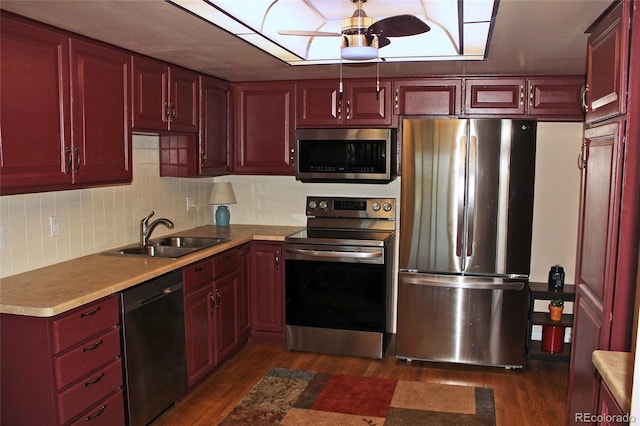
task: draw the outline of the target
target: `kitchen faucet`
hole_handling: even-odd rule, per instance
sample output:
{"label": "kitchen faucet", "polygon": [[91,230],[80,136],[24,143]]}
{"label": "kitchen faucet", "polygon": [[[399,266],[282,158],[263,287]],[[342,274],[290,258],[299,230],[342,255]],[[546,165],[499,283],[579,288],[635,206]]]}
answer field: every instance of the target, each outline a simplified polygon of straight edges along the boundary
{"label": "kitchen faucet", "polygon": [[170,229],[174,228],[174,223],[170,220],[166,218],[161,218],[157,219],[150,224],[148,224],[149,219],[156,213],[152,210],[149,215],[142,219],[140,225],[140,246],[147,246],[149,242],[150,236],[156,226],[161,223],[168,227]]}

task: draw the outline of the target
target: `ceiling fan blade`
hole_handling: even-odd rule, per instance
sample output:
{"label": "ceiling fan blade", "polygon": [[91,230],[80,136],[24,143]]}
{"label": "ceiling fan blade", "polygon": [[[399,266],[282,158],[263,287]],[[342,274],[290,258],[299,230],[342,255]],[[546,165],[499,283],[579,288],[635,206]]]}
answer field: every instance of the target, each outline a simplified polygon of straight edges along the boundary
{"label": "ceiling fan blade", "polygon": [[410,36],[427,32],[431,29],[429,26],[421,20],[414,16],[404,14],[406,15],[398,15],[382,19],[374,23],[368,28],[369,32],[387,37],[397,37]]}
{"label": "ceiling fan blade", "polygon": [[339,33],[327,32],[315,31],[308,31],[286,30],[278,31],[278,34],[283,35],[297,36],[318,37],[337,37],[342,35]]}
{"label": "ceiling fan blade", "polygon": [[378,48],[382,48],[390,44],[392,42],[386,37],[382,36],[378,36]]}

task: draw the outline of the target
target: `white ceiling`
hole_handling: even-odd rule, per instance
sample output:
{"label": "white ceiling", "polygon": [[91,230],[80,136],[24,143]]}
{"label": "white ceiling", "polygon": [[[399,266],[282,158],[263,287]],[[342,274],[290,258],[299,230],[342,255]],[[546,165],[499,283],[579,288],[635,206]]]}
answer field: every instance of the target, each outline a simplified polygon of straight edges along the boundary
{"label": "white ceiling", "polygon": [[[20,1],[0,0],[1,8],[62,28],[230,81],[333,78],[338,76],[338,65],[289,66],[249,44],[162,0],[26,0]],[[482,62],[457,62],[384,63],[380,65],[380,75],[389,77],[404,76],[502,74],[527,74],[548,75],[585,73],[587,28],[610,4],[611,0],[501,0],[487,60]],[[375,64],[346,65],[343,72],[345,77],[375,76]],[[368,7],[379,1],[394,5],[393,0],[368,0]],[[324,0],[346,4],[348,8],[352,7],[350,0]],[[393,14],[402,14],[403,10],[395,10]]]}

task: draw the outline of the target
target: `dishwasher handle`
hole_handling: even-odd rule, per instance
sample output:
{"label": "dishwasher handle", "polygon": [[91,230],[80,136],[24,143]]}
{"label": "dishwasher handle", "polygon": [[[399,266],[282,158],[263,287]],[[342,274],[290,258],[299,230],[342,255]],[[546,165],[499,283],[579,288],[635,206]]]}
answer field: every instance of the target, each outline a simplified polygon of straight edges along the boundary
{"label": "dishwasher handle", "polygon": [[154,295],[139,301],[136,307],[140,307],[146,305],[164,297],[166,297],[172,293],[177,291],[181,291],[183,287],[182,283],[180,283],[163,289],[161,293],[158,293]]}
{"label": "dishwasher handle", "polygon": [[520,291],[525,288],[526,282],[515,280],[511,280],[499,278],[465,277],[433,276],[421,276],[413,274],[400,274],[400,282],[412,285],[418,285],[422,286],[446,288],[466,289],[489,290],[503,290]]}

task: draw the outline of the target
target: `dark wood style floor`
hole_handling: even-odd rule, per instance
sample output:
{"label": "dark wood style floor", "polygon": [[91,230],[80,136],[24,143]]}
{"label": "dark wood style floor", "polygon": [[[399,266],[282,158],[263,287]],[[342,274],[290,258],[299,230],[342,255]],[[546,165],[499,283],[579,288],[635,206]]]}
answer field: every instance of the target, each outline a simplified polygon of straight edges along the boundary
{"label": "dark wood style floor", "polygon": [[232,359],[220,367],[200,385],[154,422],[153,426],[189,425],[193,426],[216,425],[271,367],[280,367],[356,375],[490,387],[494,389],[497,422],[497,426],[526,425],[546,425],[555,426],[564,424],[565,418],[568,378],[568,363],[558,362],[532,361],[528,371],[508,370],[497,368],[430,363],[414,361],[410,362],[396,359],[391,350],[382,360],[298,352],[293,352],[277,347],[249,344]]}

